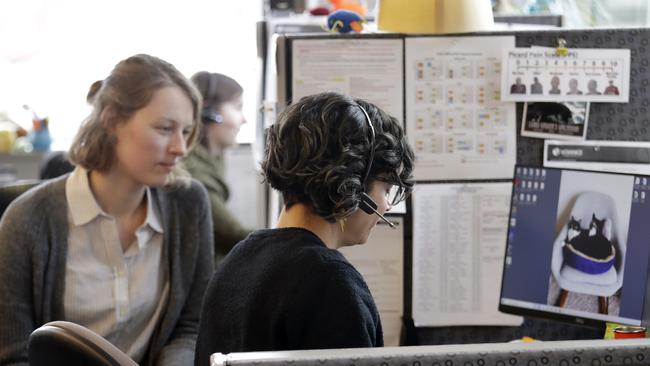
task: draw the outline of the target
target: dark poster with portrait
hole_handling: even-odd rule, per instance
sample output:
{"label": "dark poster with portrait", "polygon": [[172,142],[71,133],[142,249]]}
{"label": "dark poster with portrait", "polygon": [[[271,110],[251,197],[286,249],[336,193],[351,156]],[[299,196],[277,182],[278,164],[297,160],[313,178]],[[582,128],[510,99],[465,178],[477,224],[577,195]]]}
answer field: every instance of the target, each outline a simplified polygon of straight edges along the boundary
{"label": "dark poster with portrait", "polygon": [[549,138],[563,140],[584,140],[586,136],[589,107],[589,102],[528,102],[524,104],[521,134],[523,136],[542,138]]}

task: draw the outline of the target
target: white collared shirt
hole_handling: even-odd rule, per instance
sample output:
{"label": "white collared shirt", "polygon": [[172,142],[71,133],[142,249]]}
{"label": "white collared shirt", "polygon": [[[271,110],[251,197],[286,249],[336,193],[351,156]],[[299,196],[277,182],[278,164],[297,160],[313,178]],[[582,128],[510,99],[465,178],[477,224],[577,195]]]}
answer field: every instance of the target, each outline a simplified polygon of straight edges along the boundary
{"label": "white collared shirt", "polygon": [[135,231],[136,239],[124,252],[120,242],[116,219],[102,211],[91,190],[87,170],[78,167],[66,180],[69,230],[65,280],[64,307],[65,320],[80,324],[98,333],[139,363],[144,357],[154,330],[162,315],[169,292],[168,269],[163,260],[163,233],[160,210],[148,187],[146,191],[147,211],[145,222]]}

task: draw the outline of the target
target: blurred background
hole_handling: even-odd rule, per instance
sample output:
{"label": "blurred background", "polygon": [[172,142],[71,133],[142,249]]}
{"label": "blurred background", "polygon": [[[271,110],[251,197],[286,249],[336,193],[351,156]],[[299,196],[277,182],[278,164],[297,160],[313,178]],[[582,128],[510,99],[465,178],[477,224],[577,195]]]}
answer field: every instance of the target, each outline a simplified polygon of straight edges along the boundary
{"label": "blurred background", "polygon": [[[90,111],[85,96],[92,82],[106,77],[118,61],[137,53],[148,53],[169,61],[188,77],[200,70],[228,74],[244,86],[244,113],[248,122],[238,135],[239,147],[228,153],[227,179],[235,183],[229,204],[244,223],[252,227],[264,225],[265,209],[259,209],[262,196],[256,177],[257,163],[262,152],[263,127],[273,122],[275,104],[274,33],[325,32],[326,12],[341,3],[357,3],[365,8],[366,32],[377,30],[375,21],[379,6],[378,0],[256,0],[238,1],[212,0],[146,0],[132,1],[23,0],[0,2],[0,182],[36,177],[43,155],[32,153],[35,131],[47,127],[50,140],[44,140],[39,152],[67,150],[80,124]],[[648,0],[491,0],[496,29],[619,27],[646,27],[650,22]],[[16,139],[15,130],[22,130],[23,138]]]}
{"label": "blurred background", "polygon": [[[329,1],[309,0],[251,0],[243,2],[210,0],[160,1],[144,0],[135,2],[124,0],[102,1],[48,0],[23,0],[0,2],[0,121],[11,120],[29,130],[35,113],[40,118],[47,117],[52,140],[51,150],[64,150],[68,148],[77,128],[89,110],[85,102],[86,91],[93,81],[104,78],[117,61],[136,53],[149,53],[170,61],[188,77],[200,69],[228,74],[240,82],[245,88],[244,110],[248,121],[237,138],[242,143],[252,143],[256,138],[262,71],[257,48],[260,42],[256,24],[262,20],[279,22],[310,17],[305,23],[314,24],[310,9],[330,6]],[[647,0],[492,0],[495,19],[510,22],[538,16],[555,16],[551,22],[561,19],[561,26],[569,28],[647,26],[649,9]],[[360,1],[368,9],[367,18],[372,23],[378,7],[376,0]],[[268,39],[278,29],[271,29],[263,36]],[[286,28],[279,27],[281,31],[293,31]]]}

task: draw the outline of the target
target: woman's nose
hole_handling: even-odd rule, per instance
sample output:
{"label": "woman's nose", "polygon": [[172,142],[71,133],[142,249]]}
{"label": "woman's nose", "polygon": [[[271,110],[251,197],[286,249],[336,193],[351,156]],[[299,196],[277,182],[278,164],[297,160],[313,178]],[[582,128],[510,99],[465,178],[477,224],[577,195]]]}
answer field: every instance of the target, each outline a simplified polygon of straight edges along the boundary
{"label": "woman's nose", "polygon": [[185,156],[187,152],[187,146],[185,138],[181,130],[181,132],[174,134],[174,138],[173,136],[170,147],[170,152],[175,155],[180,156]]}

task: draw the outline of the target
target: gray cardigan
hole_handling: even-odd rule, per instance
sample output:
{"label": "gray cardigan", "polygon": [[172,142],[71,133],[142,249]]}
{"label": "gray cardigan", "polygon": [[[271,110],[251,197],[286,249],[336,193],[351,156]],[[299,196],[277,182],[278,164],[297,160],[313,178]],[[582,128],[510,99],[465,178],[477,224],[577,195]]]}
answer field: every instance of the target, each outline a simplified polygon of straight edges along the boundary
{"label": "gray cardigan", "polygon": [[[30,332],[49,321],[64,320],[63,298],[68,236],[68,215],[64,183],[68,175],[43,184],[25,193],[11,204],[0,222],[0,364],[27,364],[27,342]],[[154,332],[142,365],[189,365],[193,363],[200,308],[204,292],[212,273],[213,261],[211,213],[205,188],[193,180],[188,187],[180,187],[170,191],[151,189],[159,203],[164,226],[164,258],[169,264],[170,295],[161,320]]]}

